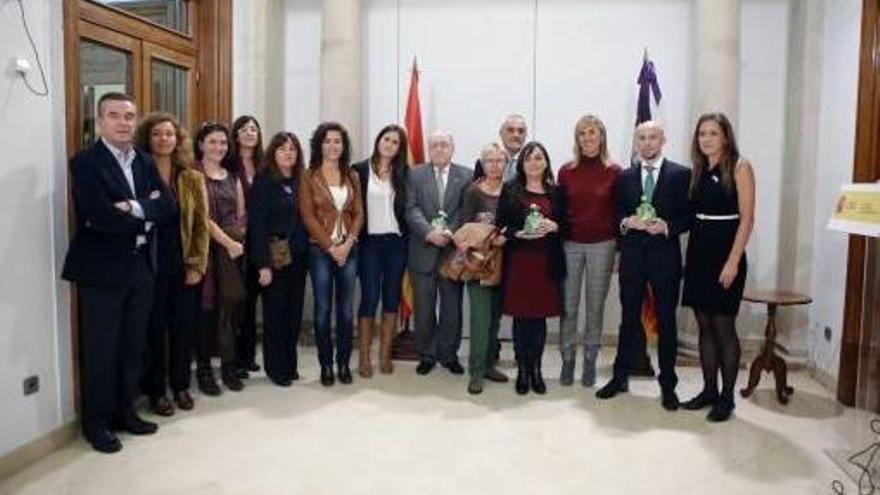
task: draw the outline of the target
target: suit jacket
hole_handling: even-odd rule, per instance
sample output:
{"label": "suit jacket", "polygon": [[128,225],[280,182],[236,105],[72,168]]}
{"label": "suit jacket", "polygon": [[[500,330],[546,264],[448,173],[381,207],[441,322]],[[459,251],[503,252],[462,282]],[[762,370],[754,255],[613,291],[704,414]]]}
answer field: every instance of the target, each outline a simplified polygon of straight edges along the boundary
{"label": "suit jacket", "polygon": [[[146,235],[151,255],[151,269],[156,269],[154,232],[146,230],[146,220],[157,224],[163,222],[174,213],[174,204],[171,194],[162,181],[149,155],[136,149],[132,167],[135,189],[133,194],[116,159],[107,147],[100,140],[92,146],[78,153],[71,162],[74,204],[77,221],[76,229],[68,250],[62,274],[62,279],[86,285],[109,287],[124,287],[130,280],[133,264],[138,254],[136,243],[139,235]],[[145,218],[141,219],[117,209],[113,203],[134,199],[140,204]],[[158,197],[149,197],[158,191]]]}
{"label": "suit jacket", "polygon": [[[632,230],[624,232],[618,228],[618,244],[623,255],[635,255],[634,249],[647,248],[647,252],[668,255],[670,260],[681,264],[680,244],[679,236],[690,228],[692,220],[691,207],[688,192],[691,176],[691,170],[677,163],[664,159],[653,194],[652,203],[659,217],[667,223],[669,236],[651,235],[645,232]],[[615,184],[615,225],[619,226],[624,218],[634,214],[636,208],[640,205],[643,192],[640,164],[634,164],[621,172]]]}
{"label": "suit jacket", "polygon": [[411,269],[424,273],[434,273],[439,269],[440,261],[444,253],[451,250],[451,243],[442,249],[427,242],[426,237],[432,231],[431,221],[438,216],[440,209],[446,211],[449,230],[455,232],[462,223],[461,208],[464,191],[471,182],[472,170],[454,163],[450,164],[446,184],[445,193],[442,206],[439,201],[433,165],[429,163],[419,165],[410,171],[407,184],[406,220],[409,227],[409,264]]}

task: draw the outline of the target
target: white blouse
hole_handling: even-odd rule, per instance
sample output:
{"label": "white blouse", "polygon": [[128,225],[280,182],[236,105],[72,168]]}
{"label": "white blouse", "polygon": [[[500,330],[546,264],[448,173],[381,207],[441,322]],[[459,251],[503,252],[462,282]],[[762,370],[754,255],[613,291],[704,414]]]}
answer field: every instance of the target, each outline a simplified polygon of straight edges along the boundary
{"label": "white blouse", "polygon": [[339,186],[328,186],[336,209],[339,212],[333,234],[331,237],[334,243],[341,242],[343,238],[347,233],[344,226],[341,213],[348,198],[348,189],[345,185]]}
{"label": "white blouse", "polygon": [[369,213],[367,216],[367,233],[371,235],[392,234],[400,235],[399,227],[394,212],[394,191],[390,180],[386,181],[381,180],[373,171],[370,171],[367,189],[367,202]]}

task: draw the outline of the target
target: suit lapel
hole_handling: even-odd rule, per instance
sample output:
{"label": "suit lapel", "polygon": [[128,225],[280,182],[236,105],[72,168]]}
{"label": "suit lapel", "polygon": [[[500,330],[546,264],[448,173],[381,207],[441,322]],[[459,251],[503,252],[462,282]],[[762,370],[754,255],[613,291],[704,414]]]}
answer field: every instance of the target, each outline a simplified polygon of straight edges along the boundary
{"label": "suit lapel", "polygon": [[146,164],[139,152],[133,151],[135,154],[135,158],[132,163],[132,168],[133,180],[137,197],[142,197],[147,196],[147,175]]}
{"label": "suit lapel", "polygon": [[102,157],[103,166],[107,168],[110,176],[122,190],[129,199],[134,199],[134,196],[128,183],[125,177],[121,167],[112,152],[104,144],[102,140],[99,140],[96,144]]}
{"label": "suit lapel", "polygon": [[436,174],[434,165],[429,162],[426,166],[426,178],[428,193],[428,195],[432,200],[437,211],[444,208],[439,198],[439,192],[436,181]]}
{"label": "suit lapel", "polygon": [[446,207],[450,200],[450,196],[454,194],[455,188],[453,187],[457,185],[459,179],[458,175],[450,162],[446,187],[444,192],[443,205],[444,210],[448,211]]}

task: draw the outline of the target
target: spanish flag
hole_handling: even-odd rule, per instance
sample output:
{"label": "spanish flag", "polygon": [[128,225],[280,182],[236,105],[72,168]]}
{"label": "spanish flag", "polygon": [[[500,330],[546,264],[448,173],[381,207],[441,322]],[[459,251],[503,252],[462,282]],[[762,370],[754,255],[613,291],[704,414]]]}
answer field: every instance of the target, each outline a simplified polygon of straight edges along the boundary
{"label": "spanish flag", "polygon": [[[419,74],[416,61],[414,57],[412,68],[404,120],[404,126],[407,132],[408,140],[408,161],[410,166],[424,162],[424,143],[418,86]],[[404,326],[413,313],[413,289],[408,270],[404,276],[401,289],[400,319]]]}

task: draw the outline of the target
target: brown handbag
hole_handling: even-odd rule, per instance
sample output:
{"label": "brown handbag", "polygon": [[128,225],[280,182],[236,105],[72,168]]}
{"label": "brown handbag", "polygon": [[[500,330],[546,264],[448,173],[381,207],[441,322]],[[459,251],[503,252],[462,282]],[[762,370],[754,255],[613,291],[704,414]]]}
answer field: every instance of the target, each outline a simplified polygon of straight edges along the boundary
{"label": "brown handbag", "polygon": [[449,254],[441,266],[440,274],[448,279],[462,282],[479,281],[481,286],[496,286],[500,284],[502,269],[502,247],[495,244],[495,240],[502,232],[497,228],[490,225],[474,223],[464,225],[455,235],[458,239],[466,239],[467,248],[463,250],[457,249]]}
{"label": "brown handbag", "polygon": [[268,237],[269,257],[270,266],[274,270],[280,270],[288,266],[292,263],[292,256],[289,243],[286,239],[274,236]]}

